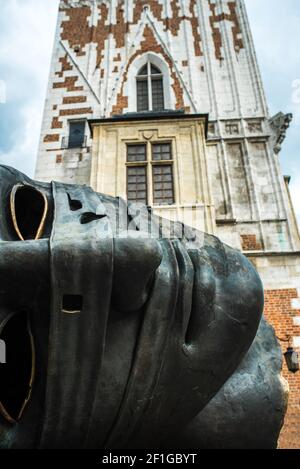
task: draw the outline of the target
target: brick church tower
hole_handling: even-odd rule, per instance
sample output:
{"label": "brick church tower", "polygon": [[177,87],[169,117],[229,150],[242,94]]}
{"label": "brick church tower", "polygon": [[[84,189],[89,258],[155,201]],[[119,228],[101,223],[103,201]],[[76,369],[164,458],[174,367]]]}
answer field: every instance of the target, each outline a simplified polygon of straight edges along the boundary
{"label": "brick church tower", "polygon": [[[272,118],[269,114],[245,8],[243,0],[61,0],[35,178],[46,181],[54,180],[89,185],[100,192],[146,203],[164,217],[181,219],[215,235],[228,244],[243,251],[254,263],[262,278],[265,289],[265,314],[274,327],[284,353],[289,345],[300,352],[300,242],[297,224],[289,192],[289,178],[282,175],[279,163],[279,153],[292,116],[279,113]],[[290,393],[288,410],[280,441],[280,447],[293,448],[300,447],[300,372],[292,374],[283,362],[283,374],[289,383]]]}

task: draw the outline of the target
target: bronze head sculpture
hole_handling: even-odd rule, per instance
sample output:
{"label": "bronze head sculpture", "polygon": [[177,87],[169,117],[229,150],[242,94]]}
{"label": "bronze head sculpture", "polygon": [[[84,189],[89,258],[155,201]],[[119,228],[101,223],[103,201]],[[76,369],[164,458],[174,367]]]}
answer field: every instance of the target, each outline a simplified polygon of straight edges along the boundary
{"label": "bronze head sculpture", "polygon": [[[53,183],[36,183],[14,169],[2,166],[0,170],[0,339],[6,343],[7,361],[0,366],[0,446],[16,448],[122,448],[171,447],[181,433],[208,404],[239,366],[255,338],[263,310],[263,289],[259,277],[251,263],[239,252],[223,244],[215,237],[192,230],[179,223],[170,223],[166,229],[160,219],[147,210],[138,210],[120,199],[98,194],[88,187]],[[160,235],[152,237],[152,229]]]}

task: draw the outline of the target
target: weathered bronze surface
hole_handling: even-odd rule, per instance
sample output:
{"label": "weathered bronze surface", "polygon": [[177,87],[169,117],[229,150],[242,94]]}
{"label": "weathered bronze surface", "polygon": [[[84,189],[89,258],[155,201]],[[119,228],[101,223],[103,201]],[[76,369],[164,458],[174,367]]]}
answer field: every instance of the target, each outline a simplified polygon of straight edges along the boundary
{"label": "weathered bronze surface", "polygon": [[[162,448],[175,444],[188,447],[186,439],[192,427],[193,443],[203,444],[203,430],[192,424],[195,418],[201,421],[201,412],[216,395],[241,364],[256,335],[263,309],[263,289],[258,275],[250,262],[240,253],[223,244],[215,237],[192,230],[177,222],[165,227],[162,220],[146,210],[139,210],[119,199],[95,193],[90,187],[53,183],[49,184],[34,182],[12,168],[0,166],[0,337],[7,345],[7,363],[0,366],[0,446],[14,448]],[[276,415],[266,430],[268,438],[259,437],[263,447],[275,447],[284,411],[284,405],[279,382],[275,381],[269,386],[279,396],[277,403],[282,410]],[[209,419],[203,418],[207,436],[210,431]],[[271,348],[278,352],[275,340],[270,339]],[[252,354],[255,361],[260,359],[260,353]],[[264,406],[259,394],[257,398],[258,405]],[[237,380],[242,387],[243,372]]]}

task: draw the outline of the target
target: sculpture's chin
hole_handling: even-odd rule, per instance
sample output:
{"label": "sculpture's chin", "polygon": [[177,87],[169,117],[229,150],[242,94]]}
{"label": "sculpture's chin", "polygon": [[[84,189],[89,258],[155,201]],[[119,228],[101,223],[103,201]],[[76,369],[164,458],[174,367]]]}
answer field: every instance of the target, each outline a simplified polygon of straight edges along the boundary
{"label": "sculpture's chin", "polygon": [[27,404],[30,398],[34,374],[34,365],[35,359],[33,339],[30,329],[28,317],[26,312],[21,312],[8,315],[0,324],[0,338],[2,342],[2,362],[0,366],[0,414],[8,423],[14,423],[20,419]]}

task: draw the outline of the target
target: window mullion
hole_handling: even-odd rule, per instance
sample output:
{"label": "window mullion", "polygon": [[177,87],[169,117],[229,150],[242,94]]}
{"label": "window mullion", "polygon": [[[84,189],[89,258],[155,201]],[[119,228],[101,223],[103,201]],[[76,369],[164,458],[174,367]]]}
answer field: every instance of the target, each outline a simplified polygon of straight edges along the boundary
{"label": "window mullion", "polygon": [[151,70],[151,64],[148,60],[148,69],[147,67],[148,73],[148,92],[149,110],[151,111],[153,110],[152,99],[152,87]]}
{"label": "window mullion", "polygon": [[151,207],[153,204],[154,199],[153,192],[153,182],[152,163],[152,146],[151,142],[148,141],[147,144],[147,157],[148,177],[148,189],[149,187],[148,196],[148,203]]}

